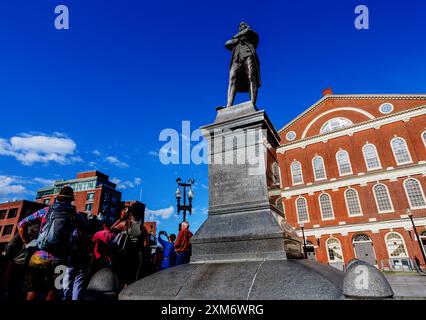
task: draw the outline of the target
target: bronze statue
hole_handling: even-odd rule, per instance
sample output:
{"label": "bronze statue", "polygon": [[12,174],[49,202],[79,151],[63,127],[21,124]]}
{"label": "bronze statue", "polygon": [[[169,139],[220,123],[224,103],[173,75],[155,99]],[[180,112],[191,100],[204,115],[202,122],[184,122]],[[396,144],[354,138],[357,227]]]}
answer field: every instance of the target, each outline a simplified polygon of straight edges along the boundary
{"label": "bronze statue", "polygon": [[249,27],[247,23],[241,22],[239,26],[239,32],[224,44],[226,48],[232,51],[232,56],[230,66],[228,96],[227,107],[232,106],[235,98],[236,92],[249,92],[252,103],[255,105],[257,98],[257,91],[261,84],[260,77],[259,60],[256,51],[259,40],[258,34]]}

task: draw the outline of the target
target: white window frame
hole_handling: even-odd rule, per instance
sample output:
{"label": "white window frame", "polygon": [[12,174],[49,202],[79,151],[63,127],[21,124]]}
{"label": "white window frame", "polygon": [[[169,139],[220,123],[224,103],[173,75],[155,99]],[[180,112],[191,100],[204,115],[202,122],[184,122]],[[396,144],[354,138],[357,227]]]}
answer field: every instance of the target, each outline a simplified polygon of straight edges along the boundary
{"label": "white window frame", "polygon": [[[377,149],[375,145],[371,143],[367,143],[363,146],[362,151],[363,155],[367,170],[368,171],[376,170],[381,169],[382,169],[382,165],[381,162]],[[370,168],[369,169],[368,164],[366,156],[365,149],[367,146],[371,146],[374,148],[375,154],[377,158],[379,165],[378,167]]]}
{"label": "white window frame", "polygon": [[[309,209],[307,199],[305,197],[301,196],[299,196],[295,201],[296,210],[297,220],[299,224],[302,223],[309,223],[310,221]],[[303,199],[305,202],[307,216],[307,220],[302,221],[300,220],[299,219],[300,215],[299,214],[299,210],[298,203],[297,205],[299,199]]]}
{"label": "white window frame", "polygon": [[[303,171],[301,162],[296,160],[295,160],[291,163],[290,168],[290,169],[292,180],[292,184],[295,185],[299,185],[304,183]],[[295,164],[298,163],[300,167],[300,169],[301,181],[295,183],[294,180],[293,165]]]}
{"label": "white window frame", "polygon": [[[394,105],[392,103],[386,102],[384,103],[382,103],[379,107],[380,114],[381,113],[386,115],[392,113],[394,109]],[[391,106],[391,110],[388,112],[386,112],[382,111],[382,107],[385,105],[389,105]]]}
{"label": "white window frame", "polygon": [[[376,208],[377,208],[379,214],[391,213],[394,212],[394,208],[392,199],[388,188],[385,184],[381,183],[375,183],[377,184],[373,185],[372,189],[376,204]],[[377,185],[383,185],[385,188],[387,192],[388,197],[390,202],[391,208],[390,210],[385,210],[381,211],[379,206],[378,201],[375,190],[374,190]]]}
{"label": "white window frame", "polygon": [[[330,220],[334,220],[335,218],[333,205],[331,195],[325,192],[323,193],[321,193],[318,197],[318,202],[320,209],[321,215],[321,219],[324,221]],[[330,202],[331,209],[332,215],[332,217],[324,218],[323,212],[323,208],[322,207],[320,198],[325,195],[329,197],[328,198]]]}
{"label": "white window frame", "polygon": [[280,183],[280,188],[283,188],[283,182],[281,170],[281,168],[278,164],[278,168]]}
{"label": "white window frame", "polygon": [[[335,117],[328,120],[321,126],[319,134],[324,134],[328,133],[348,127],[354,124],[353,123],[351,120],[343,117]],[[325,127],[330,124],[333,120],[338,120],[339,122],[340,127],[336,129],[331,129],[325,132],[324,131]],[[347,125],[342,126],[341,123],[343,121],[350,123]]]}
{"label": "white window frame", "polygon": [[[86,197],[86,201],[87,203],[91,203],[94,202],[95,198],[95,192],[87,192]],[[93,198],[89,199],[88,198],[89,194],[92,194],[93,196]]]}
{"label": "white window frame", "polygon": [[[409,257],[409,255],[405,241],[404,237],[399,232],[391,231],[387,233],[384,238],[389,258],[390,259],[407,258]],[[389,248],[387,238],[390,234],[396,234],[400,236],[401,237],[404,248],[406,255],[404,256],[392,257]]]}
{"label": "white window frame", "polygon": [[284,198],[280,197],[280,199],[279,197],[275,203],[275,206],[279,208],[279,203],[281,203],[283,211],[284,217],[285,219],[286,213],[285,205],[284,201]]}
{"label": "white window frame", "polygon": [[[353,171],[349,154],[349,152],[343,149],[339,149],[341,150],[337,151],[335,155],[337,167],[338,167],[339,175],[341,176],[345,176],[353,174]],[[341,174],[341,169],[339,164],[338,155],[338,154],[342,152],[345,152],[347,154],[348,158],[349,165],[350,169],[350,172]]]}
{"label": "white window frame", "polygon": [[405,184],[407,180],[414,180],[418,183],[420,190],[422,196],[425,203],[426,203],[426,198],[423,190],[423,186],[422,185],[418,179],[412,177],[408,177],[403,181],[403,185],[406,195],[410,208],[411,209],[413,210],[422,209],[426,208],[426,205],[415,207],[412,205],[411,200],[409,196],[408,191]]}
{"label": "white window frame", "polygon": [[[85,212],[90,213],[94,212],[93,211],[93,202],[89,202],[85,204]],[[86,209],[89,204],[91,206],[91,210],[86,210]]]}
{"label": "white window frame", "polygon": [[[395,137],[391,139],[390,143],[394,158],[397,165],[400,165],[409,164],[413,162],[412,159],[412,157],[406,141],[404,138],[397,136],[395,136]],[[398,163],[398,159],[397,159],[395,151],[393,145],[393,141],[397,139],[401,139],[403,141],[408,154],[408,156],[410,160],[404,162]]]}
{"label": "white window frame", "polygon": [[426,149],[426,131],[423,131],[421,134],[421,140],[422,140],[425,147]]}
{"label": "white window frame", "polygon": [[[354,217],[363,216],[363,212],[361,202],[359,196],[359,194],[357,190],[353,188],[347,188],[344,193],[345,202],[347,210],[348,217]],[[355,191],[357,198],[360,210],[360,213],[354,214],[350,214],[349,204],[348,203],[346,195],[347,192],[349,191],[351,190]]]}
{"label": "white window frame", "polygon": [[[314,180],[316,181],[320,181],[328,179],[327,178],[327,171],[326,173],[325,163],[323,157],[317,155],[313,157],[311,161],[312,165],[313,172],[314,176]],[[320,158],[322,162],[322,166],[324,173],[324,178],[317,178],[315,168],[314,161],[316,158]]]}
{"label": "white window frame", "polygon": [[[340,262],[343,263],[344,261],[344,257],[342,245],[339,239],[338,239],[334,237],[330,237],[326,240],[325,244],[328,261],[330,263],[336,263]],[[337,241],[339,244],[342,257],[342,259],[340,260],[331,260],[330,257],[328,244],[330,240],[337,240]]]}

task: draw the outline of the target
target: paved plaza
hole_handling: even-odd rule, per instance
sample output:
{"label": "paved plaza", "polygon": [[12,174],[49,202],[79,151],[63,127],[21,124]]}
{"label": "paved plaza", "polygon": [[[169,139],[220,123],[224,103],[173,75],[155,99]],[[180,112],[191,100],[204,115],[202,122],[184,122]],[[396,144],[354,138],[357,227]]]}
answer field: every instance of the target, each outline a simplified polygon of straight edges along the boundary
{"label": "paved plaza", "polygon": [[384,274],[391,285],[393,290],[394,290],[395,298],[400,299],[426,299],[426,275],[414,274],[405,274],[395,273],[393,274],[387,273]]}

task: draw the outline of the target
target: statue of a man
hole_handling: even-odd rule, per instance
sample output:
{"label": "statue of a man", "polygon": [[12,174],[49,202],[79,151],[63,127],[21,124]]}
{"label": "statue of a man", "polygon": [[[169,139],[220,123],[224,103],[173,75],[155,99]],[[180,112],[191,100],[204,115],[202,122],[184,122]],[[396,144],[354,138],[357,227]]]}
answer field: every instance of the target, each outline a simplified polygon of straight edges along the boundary
{"label": "statue of a man", "polygon": [[261,84],[260,75],[259,60],[256,51],[259,40],[258,34],[249,27],[247,23],[241,22],[239,26],[239,32],[224,44],[226,48],[232,51],[232,55],[230,68],[227,107],[232,106],[235,98],[236,92],[249,92],[252,103],[255,105],[257,98],[257,91]]}

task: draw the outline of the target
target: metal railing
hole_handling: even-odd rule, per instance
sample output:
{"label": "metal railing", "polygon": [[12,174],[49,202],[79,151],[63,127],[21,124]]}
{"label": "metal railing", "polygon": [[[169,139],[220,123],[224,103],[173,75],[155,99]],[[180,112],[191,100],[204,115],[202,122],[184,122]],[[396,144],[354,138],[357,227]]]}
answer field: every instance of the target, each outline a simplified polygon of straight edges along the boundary
{"label": "metal railing", "polygon": [[402,272],[417,272],[421,271],[415,259],[407,258],[394,258],[390,259],[386,259],[379,261],[378,268],[383,271]]}

